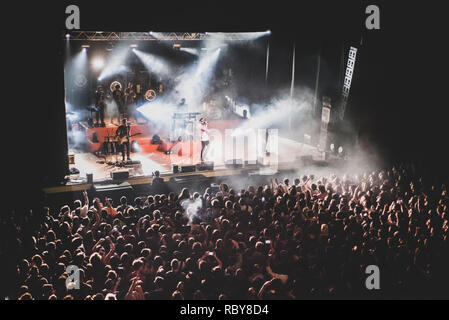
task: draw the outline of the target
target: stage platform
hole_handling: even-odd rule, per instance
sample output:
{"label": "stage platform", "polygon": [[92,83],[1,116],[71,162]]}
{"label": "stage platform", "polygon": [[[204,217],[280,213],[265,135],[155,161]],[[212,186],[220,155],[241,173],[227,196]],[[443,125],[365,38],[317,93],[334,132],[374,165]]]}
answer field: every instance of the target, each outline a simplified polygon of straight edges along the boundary
{"label": "stage platform", "polygon": [[[119,171],[129,171],[129,178],[122,180],[132,185],[152,184],[152,173],[158,170],[165,181],[169,181],[173,177],[181,177],[200,174],[206,177],[223,177],[235,175],[239,175],[244,171],[248,171],[264,173],[274,173],[278,171],[295,170],[304,165],[303,160],[318,161],[324,160],[322,152],[318,151],[316,147],[294,141],[290,139],[278,137],[276,152],[270,151],[269,155],[265,154],[255,161],[257,157],[248,155],[248,150],[239,152],[226,148],[228,153],[222,159],[242,159],[242,166],[233,168],[225,163],[229,161],[220,160],[220,158],[211,159],[214,163],[213,170],[180,173],[173,173],[173,165],[183,166],[188,165],[197,165],[200,161],[200,154],[201,146],[200,142],[191,142],[194,148],[187,152],[168,154],[161,152],[137,152],[131,154],[132,161],[141,163],[123,167],[109,165],[92,153],[70,150],[74,155],[75,163],[70,165],[71,168],[76,168],[80,171],[79,178],[68,182],[67,185],[44,188],[45,194],[53,194],[67,192],[74,192],[91,189],[92,183],[101,184],[113,182],[111,173]],[[93,182],[87,184],[86,177],[88,173],[93,174]],[[121,156],[108,156],[108,161],[121,160]]]}

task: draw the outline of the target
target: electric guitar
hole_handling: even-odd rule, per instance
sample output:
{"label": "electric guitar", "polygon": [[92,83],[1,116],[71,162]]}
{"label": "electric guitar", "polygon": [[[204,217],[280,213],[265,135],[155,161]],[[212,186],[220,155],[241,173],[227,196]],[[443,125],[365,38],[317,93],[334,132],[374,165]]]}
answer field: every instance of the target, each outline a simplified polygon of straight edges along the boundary
{"label": "electric guitar", "polygon": [[129,142],[129,140],[130,138],[141,134],[142,133],[136,133],[132,135],[126,135],[122,137],[119,137],[119,140],[118,142],[121,146],[124,143]]}

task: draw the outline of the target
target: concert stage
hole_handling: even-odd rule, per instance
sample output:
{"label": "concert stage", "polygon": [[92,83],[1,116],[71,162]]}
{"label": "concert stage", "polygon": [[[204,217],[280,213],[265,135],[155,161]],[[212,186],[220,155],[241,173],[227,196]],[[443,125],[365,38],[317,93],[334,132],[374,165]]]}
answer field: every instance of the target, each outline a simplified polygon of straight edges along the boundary
{"label": "concert stage", "polygon": [[[126,171],[128,177],[121,180],[133,185],[147,184],[152,182],[152,175],[156,170],[160,172],[160,176],[166,181],[173,177],[180,177],[197,174],[201,174],[207,177],[221,177],[235,175],[239,175],[243,170],[262,173],[297,169],[304,165],[304,159],[319,161],[323,159],[323,154],[315,147],[276,135],[272,134],[267,145],[265,139],[256,139],[256,142],[245,140],[242,147],[235,147],[235,138],[231,138],[231,142],[220,142],[216,135],[211,135],[210,148],[206,161],[213,162],[213,169],[190,172],[182,172],[181,167],[186,166],[197,166],[200,162],[201,141],[182,142],[177,144],[171,142],[164,145],[150,145],[151,126],[145,125],[131,125],[131,133],[148,130],[137,139],[141,151],[131,153],[132,162],[116,166],[116,161],[121,162],[121,154],[111,155],[104,157],[97,156],[93,151],[100,147],[101,143],[93,144],[91,140],[94,132],[99,139],[102,139],[116,129],[116,125],[109,124],[104,128],[85,128],[89,148],[96,147],[88,150],[68,150],[72,155],[74,162],[69,167],[79,169],[79,175],[73,175],[71,181],[64,186],[52,187],[44,189],[46,194],[68,192],[90,189],[92,183],[101,184],[113,182],[112,174],[116,172],[120,173]],[[209,127],[217,129],[218,136],[229,128],[238,126],[242,121],[227,120],[211,122]],[[177,165],[181,170],[177,173],[173,173],[173,165]],[[88,182],[86,178],[87,174],[92,174],[93,182]],[[164,152],[169,148],[173,148],[171,153]],[[265,145],[267,149],[269,153],[265,152]],[[261,144],[264,148],[258,148]],[[226,140],[223,135],[222,140]]]}

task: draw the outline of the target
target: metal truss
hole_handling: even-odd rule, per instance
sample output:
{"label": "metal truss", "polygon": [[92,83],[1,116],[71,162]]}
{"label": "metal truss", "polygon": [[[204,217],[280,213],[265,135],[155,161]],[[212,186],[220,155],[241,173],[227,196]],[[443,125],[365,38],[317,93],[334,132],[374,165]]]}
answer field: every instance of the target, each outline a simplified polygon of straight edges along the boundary
{"label": "metal truss", "polygon": [[70,31],[68,32],[64,32],[64,39],[68,33],[70,36],[70,40],[95,41],[118,41],[122,40],[129,41],[142,41],[140,40],[149,41],[186,41],[215,40],[235,41],[253,39],[270,33],[269,31],[261,32],[212,32],[210,33],[206,32],[202,33],[186,32],[116,32],[82,31]]}
{"label": "metal truss", "polygon": [[183,32],[185,33],[169,32],[163,33],[159,32],[154,34],[149,32],[109,32],[87,31],[70,31],[68,32],[64,32],[64,39],[68,33],[70,36],[70,40],[95,41],[118,41],[122,40],[133,41],[131,40],[140,41],[142,40],[147,41],[174,41],[197,40],[206,40],[206,33],[191,33]]}

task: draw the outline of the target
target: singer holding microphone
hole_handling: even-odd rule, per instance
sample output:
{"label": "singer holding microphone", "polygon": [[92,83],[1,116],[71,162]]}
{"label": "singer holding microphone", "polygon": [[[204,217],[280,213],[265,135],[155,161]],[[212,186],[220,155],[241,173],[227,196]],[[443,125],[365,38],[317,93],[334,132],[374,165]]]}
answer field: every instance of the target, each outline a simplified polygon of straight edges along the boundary
{"label": "singer holding microphone", "polygon": [[209,138],[208,131],[209,133],[208,125],[207,121],[203,118],[202,118],[199,120],[200,124],[200,132],[202,149],[201,150],[201,155],[200,160],[201,158],[201,162],[204,162],[204,158],[206,153],[207,153],[207,148],[209,144]]}

